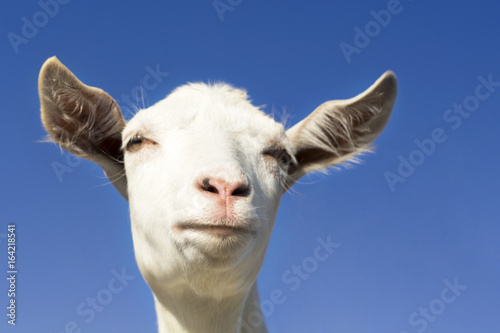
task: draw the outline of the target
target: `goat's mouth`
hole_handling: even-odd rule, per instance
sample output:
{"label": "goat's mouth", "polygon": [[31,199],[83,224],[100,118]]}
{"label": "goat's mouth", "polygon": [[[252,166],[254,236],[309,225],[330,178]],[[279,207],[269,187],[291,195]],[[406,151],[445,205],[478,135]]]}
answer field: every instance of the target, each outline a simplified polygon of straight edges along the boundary
{"label": "goat's mouth", "polygon": [[175,224],[173,228],[175,232],[182,232],[187,231],[204,233],[212,236],[219,237],[223,238],[231,236],[236,236],[248,234],[254,234],[258,231],[256,229],[249,226],[232,225],[226,224],[217,223],[213,224],[202,223],[188,222]]}

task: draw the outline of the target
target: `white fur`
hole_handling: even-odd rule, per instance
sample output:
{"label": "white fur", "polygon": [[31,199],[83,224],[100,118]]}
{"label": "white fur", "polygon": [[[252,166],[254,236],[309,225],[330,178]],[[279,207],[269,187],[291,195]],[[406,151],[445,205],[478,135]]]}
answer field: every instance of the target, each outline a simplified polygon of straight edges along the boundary
{"label": "white fur", "polygon": [[[362,95],[347,101],[330,101],[321,106],[307,118],[288,131],[248,101],[246,92],[225,84],[191,84],[178,88],[165,99],[150,107],[140,111],[125,125],[111,98],[104,92],[84,85],[55,58],[50,58],[42,68],[39,81],[43,123],[52,138],[69,151],[99,163],[117,188],[129,201],[135,254],[141,272],[154,293],[160,333],[187,332],[226,333],[233,332],[267,332],[265,324],[254,327],[241,324],[242,319],[248,324],[248,314],[259,311],[256,280],[263,261],[274,224],[281,197],[294,182],[307,172],[320,170],[343,162],[367,149],[386,124],[393,106],[396,94],[396,81],[393,73],[387,73]],[[116,138],[120,136],[124,156],[116,148]],[[95,139],[95,132],[101,133],[103,138]]]}

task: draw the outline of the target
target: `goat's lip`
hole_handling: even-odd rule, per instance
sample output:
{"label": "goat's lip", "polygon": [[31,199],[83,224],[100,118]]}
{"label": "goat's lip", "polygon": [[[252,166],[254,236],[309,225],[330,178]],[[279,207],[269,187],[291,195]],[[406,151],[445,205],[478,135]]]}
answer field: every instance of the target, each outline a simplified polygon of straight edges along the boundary
{"label": "goat's lip", "polygon": [[202,232],[221,237],[234,235],[247,234],[251,234],[256,232],[257,230],[249,226],[236,225],[232,225],[224,223],[203,223],[189,222],[185,222],[174,225],[173,229],[178,232],[187,231],[185,230]]}

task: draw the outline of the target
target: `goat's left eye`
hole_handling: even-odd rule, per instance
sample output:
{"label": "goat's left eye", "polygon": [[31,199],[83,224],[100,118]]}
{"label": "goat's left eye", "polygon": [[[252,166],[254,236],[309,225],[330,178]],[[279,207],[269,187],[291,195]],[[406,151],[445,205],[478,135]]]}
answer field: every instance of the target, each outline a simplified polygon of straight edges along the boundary
{"label": "goat's left eye", "polygon": [[285,151],[281,151],[277,157],[277,160],[282,166],[287,167],[292,163],[292,159],[290,155]]}
{"label": "goat's left eye", "polygon": [[277,162],[281,168],[285,169],[289,167],[292,163],[293,165],[293,160],[290,154],[284,149],[271,149],[264,152],[264,155],[267,156]]}

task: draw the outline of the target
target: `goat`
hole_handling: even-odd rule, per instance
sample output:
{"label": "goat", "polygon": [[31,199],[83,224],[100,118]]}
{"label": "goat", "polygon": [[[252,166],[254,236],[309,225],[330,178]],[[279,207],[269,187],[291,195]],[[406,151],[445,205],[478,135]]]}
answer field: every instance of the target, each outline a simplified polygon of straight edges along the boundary
{"label": "goat", "polygon": [[158,321],[159,332],[203,332],[207,333],[252,332],[267,332],[265,323],[249,326],[247,319],[250,314],[261,314],[256,279],[262,265],[282,195],[304,174],[325,169],[353,159],[356,155],[370,150],[372,141],[382,132],[391,114],[397,94],[397,79],[391,71],[386,72],[366,91],[352,99],[326,101],[306,118],[287,130],[250,102],[246,92],[223,83],[209,85],[198,83],[181,86],[161,101],[146,109],[141,110],[127,123],[114,99],[101,89],[87,86],[78,80],[56,57],[51,57],[42,66],[39,78],[42,123],[54,141],[69,152],[99,164],[111,182],[129,203],[135,256],[141,273],[153,292]]}

